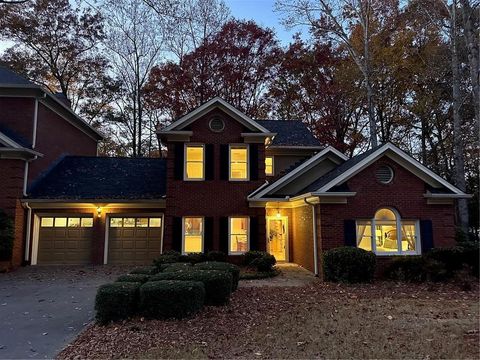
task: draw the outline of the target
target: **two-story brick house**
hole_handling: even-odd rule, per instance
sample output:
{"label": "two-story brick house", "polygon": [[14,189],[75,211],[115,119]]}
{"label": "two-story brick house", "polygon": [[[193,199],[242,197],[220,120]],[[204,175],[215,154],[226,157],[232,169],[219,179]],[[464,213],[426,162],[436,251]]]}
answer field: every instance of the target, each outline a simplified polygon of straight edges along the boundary
{"label": "two-story brick house", "polygon": [[50,167],[64,155],[74,155],[97,156],[97,143],[102,139],[101,135],[76,115],[62,98],[54,95],[5,68],[0,67],[0,208],[15,219],[15,241],[13,255],[13,263],[18,266],[23,260],[23,244],[25,240],[25,216],[27,209],[21,205],[20,199],[28,194],[28,190],[34,180]]}
{"label": "two-story brick house", "polygon": [[217,250],[227,253],[233,262],[247,250],[264,250],[274,254],[277,260],[295,262],[318,274],[322,250],[345,245],[356,246],[375,252],[381,259],[394,255],[417,255],[434,246],[454,245],[454,198],[468,196],[391,144],[384,144],[350,159],[332,147],[322,148],[302,122],[287,121],[253,120],[221,99],[215,98],[158,131],[159,141],[167,148],[166,157],[153,159],[105,158],[90,156],[66,156],[35,183],[21,201],[24,208],[33,209],[26,221],[30,229],[23,244],[24,262],[32,264],[146,264],[163,251],[174,249],[184,253]]}

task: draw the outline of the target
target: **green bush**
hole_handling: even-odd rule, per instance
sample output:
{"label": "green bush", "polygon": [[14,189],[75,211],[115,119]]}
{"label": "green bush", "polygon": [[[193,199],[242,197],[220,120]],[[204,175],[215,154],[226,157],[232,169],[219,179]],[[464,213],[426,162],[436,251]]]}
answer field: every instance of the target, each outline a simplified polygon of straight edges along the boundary
{"label": "green bush", "polygon": [[361,249],[353,247],[340,247],[326,251],[323,256],[324,276],[327,281],[355,283],[362,282],[371,282],[374,276],[376,261],[376,256],[371,252]]}
{"label": "green bush", "polygon": [[177,262],[179,263],[165,264],[165,265],[162,271],[163,272],[174,272],[179,271],[190,270],[192,269],[192,265],[191,263]]}
{"label": "green bush", "polygon": [[150,277],[149,275],[141,274],[127,274],[125,275],[121,275],[121,276],[117,278],[116,282],[137,282],[142,284],[148,281]]}
{"label": "green bush", "polygon": [[205,298],[205,289],[203,283],[199,281],[187,281],[164,280],[148,282],[140,287],[140,310],[142,314],[149,318],[183,318],[195,314],[202,308]]}
{"label": "green bush", "polygon": [[244,265],[248,266],[252,263],[251,262],[258,258],[264,257],[263,256],[268,253],[261,251],[255,251],[251,250],[253,251],[249,251],[244,254]]}
{"label": "green bush", "polygon": [[178,258],[178,262],[182,262],[186,263],[195,264],[197,263],[206,261],[207,257],[202,253],[190,253],[188,254],[182,255]]}
{"label": "green bush", "polygon": [[181,255],[178,252],[171,250],[168,251],[162,254],[157,258],[153,260],[153,265],[160,271],[162,271],[163,265],[166,264],[174,263],[179,262],[179,259]]}
{"label": "green bush", "polygon": [[228,271],[232,276],[232,291],[234,291],[238,288],[238,284],[240,277],[240,268],[237,266],[229,263],[221,262],[209,261],[211,262],[207,262],[199,263],[194,266],[194,269],[203,270],[213,270]]}
{"label": "green bush", "polygon": [[6,261],[11,259],[13,247],[14,239],[14,227],[12,218],[8,216],[2,211],[0,209],[0,261]]}
{"label": "green bush", "polygon": [[438,248],[433,248],[423,256],[427,259],[431,259],[442,263],[445,265],[445,269],[448,273],[448,275],[453,275],[454,272],[462,268],[464,261],[464,247],[454,246],[456,247]]}
{"label": "green bush", "polygon": [[100,286],[97,292],[95,300],[96,320],[103,325],[109,322],[127,318],[135,314],[137,308],[139,289],[141,284],[136,282],[132,283],[126,282],[118,282]]}
{"label": "green bush", "polygon": [[463,250],[463,255],[464,263],[470,267],[472,275],[476,276],[478,278],[480,274],[480,250],[478,242],[467,242],[462,244]]}
{"label": "green bush", "polygon": [[266,253],[261,257],[257,258],[256,258],[248,265],[256,268],[258,272],[271,272],[273,268],[273,267],[276,263],[276,260],[274,256],[270,254]]}
{"label": "green bush", "polygon": [[157,274],[151,277],[150,281],[171,280],[200,281],[204,284],[206,293],[205,298],[205,305],[223,305],[228,303],[232,289],[232,276],[229,272],[214,270],[187,270],[189,271],[165,272]]}
{"label": "green bush", "polygon": [[225,253],[221,251],[211,251],[207,253],[207,261],[216,262],[225,262],[227,261],[227,257]]}
{"label": "green bush", "polygon": [[136,268],[131,271],[130,270],[130,274],[138,274],[149,275],[153,275],[159,272],[159,270],[157,267],[153,266],[144,266],[146,267],[142,267]]}
{"label": "green bush", "polygon": [[411,282],[421,282],[426,280],[426,276],[424,268],[425,262],[424,258],[420,256],[405,256],[403,257],[397,257],[391,260],[387,266],[384,273],[385,277],[391,280]]}

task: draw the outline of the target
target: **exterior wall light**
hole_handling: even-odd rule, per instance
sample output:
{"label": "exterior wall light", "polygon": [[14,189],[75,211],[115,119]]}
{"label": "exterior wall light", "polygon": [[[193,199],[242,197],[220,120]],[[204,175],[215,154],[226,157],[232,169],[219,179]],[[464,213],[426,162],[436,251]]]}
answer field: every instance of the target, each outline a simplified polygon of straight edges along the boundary
{"label": "exterior wall light", "polygon": [[97,207],[96,212],[97,210],[97,217],[100,218],[101,216],[102,211],[101,207]]}

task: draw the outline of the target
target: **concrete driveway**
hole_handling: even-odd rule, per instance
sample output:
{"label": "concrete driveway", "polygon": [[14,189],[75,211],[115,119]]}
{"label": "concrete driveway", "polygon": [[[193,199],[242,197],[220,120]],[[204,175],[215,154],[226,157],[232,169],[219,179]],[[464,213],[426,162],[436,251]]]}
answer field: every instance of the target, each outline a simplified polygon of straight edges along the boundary
{"label": "concrete driveway", "polygon": [[94,302],[96,290],[98,286],[113,280],[120,274],[127,272],[128,268],[102,266],[64,267],[52,267],[30,266],[5,274],[0,274],[0,359],[52,358],[74,338],[94,317]]}

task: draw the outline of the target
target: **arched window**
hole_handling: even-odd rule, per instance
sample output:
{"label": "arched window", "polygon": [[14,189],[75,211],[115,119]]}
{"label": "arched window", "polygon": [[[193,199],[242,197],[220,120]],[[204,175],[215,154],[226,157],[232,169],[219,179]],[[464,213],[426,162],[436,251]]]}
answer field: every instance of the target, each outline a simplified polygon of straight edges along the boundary
{"label": "arched window", "polygon": [[380,208],[375,214],[374,218],[369,220],[357,220],[357,247],[374,252],[378,255],[414,255],[420,253],[420,245],[418,233],[419,228],[418,224],[418,220],[402,220],[396,209],[386,208]]}

